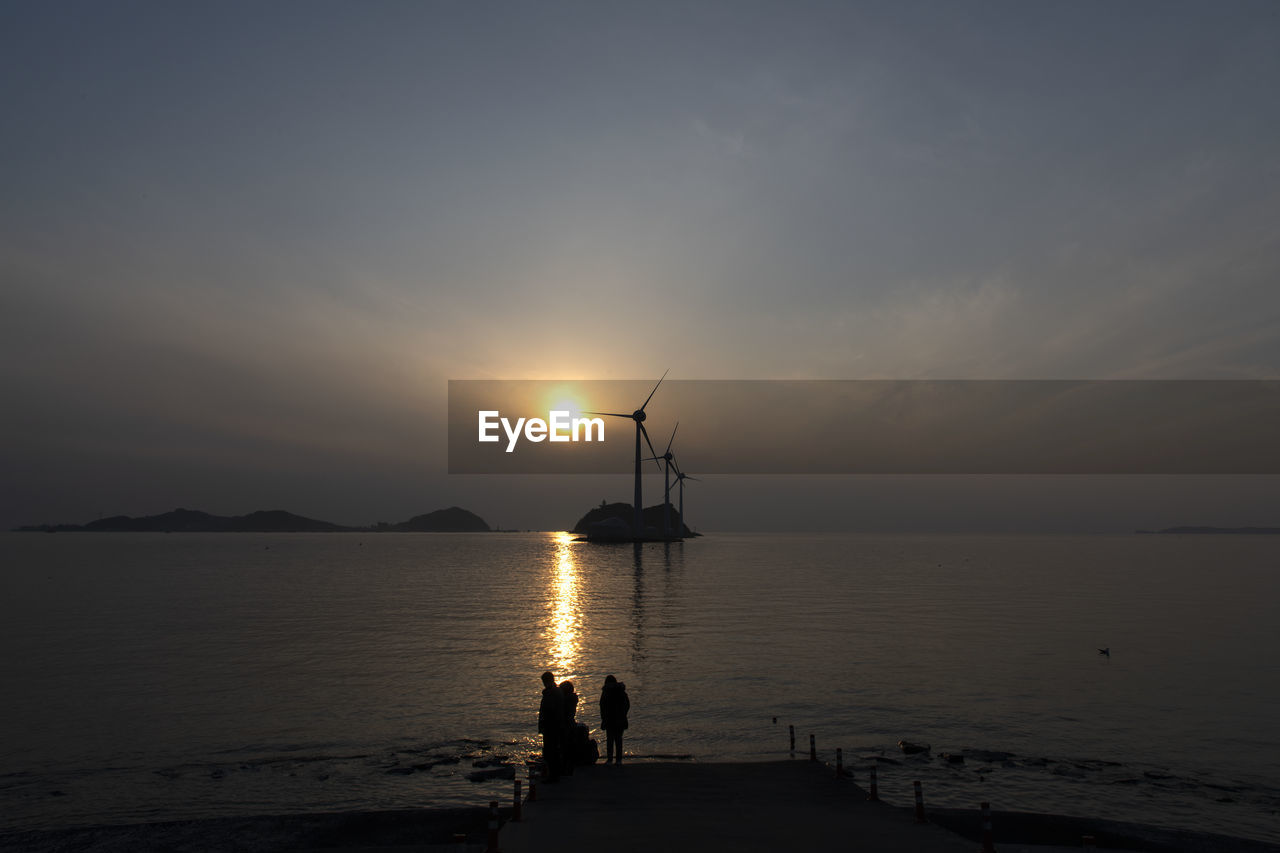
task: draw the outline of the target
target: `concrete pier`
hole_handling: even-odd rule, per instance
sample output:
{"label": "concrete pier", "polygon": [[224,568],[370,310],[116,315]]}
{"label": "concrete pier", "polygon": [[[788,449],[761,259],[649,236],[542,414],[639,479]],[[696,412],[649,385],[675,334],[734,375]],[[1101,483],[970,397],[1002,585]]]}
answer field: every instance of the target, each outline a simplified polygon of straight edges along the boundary
{"label": "concrete pier", "polygon": [[613,853],[696,850],[766,851],[851,849],[909,853],[974,853],[974,843],[932,824],[916,824],[914,813],[869,800],[866,792],[851,781],[834,779],[831,769],[820,763],[787,760],[755,763],[635,763],[619,767],[600,765],[580,768],[556,785],[539,785],[537,802],[525,805],[522,821],[505,823],[500,834],[501,853],[562,853],[566,850],[608,850]]}

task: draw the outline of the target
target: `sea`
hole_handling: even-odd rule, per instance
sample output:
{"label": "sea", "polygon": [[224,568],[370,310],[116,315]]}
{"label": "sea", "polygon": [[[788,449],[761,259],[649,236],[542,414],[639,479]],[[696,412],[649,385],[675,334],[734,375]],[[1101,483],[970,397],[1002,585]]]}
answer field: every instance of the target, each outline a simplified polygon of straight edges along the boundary
{"label": "sea", "polygon": [[[811,735],[820,761],[835,763],[835,749],[862,786],[875,766],[881,799],[907,806],[920,779],[927,806],[976,807],[1114,819],[1280,842],[1280,536],[1190,535],[1040,536],[711,533],[685,542],[601,546],[554,532],[469,534],[236,534],[0,533],[0,829],[25,830],[237,816],[460,806],[510,800],[514,778],[539,750],[536,722],[543,670],[575,682],[580,718],[600,741],[597,699],[606,674],[625,682],[633,706],[624,744],[628,761],[779,761],[808,759]],[[929,751],[906,755],[898,742],[930,745]]]}

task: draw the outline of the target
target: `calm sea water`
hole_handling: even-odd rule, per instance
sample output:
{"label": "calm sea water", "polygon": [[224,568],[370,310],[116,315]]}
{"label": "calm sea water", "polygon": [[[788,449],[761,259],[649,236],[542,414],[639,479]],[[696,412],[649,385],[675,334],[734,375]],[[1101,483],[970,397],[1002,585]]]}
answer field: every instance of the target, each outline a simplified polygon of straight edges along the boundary
{"label": "calm sea water", "polygon": [[[510,779],[470,781],[470,774],[519,763],[534,750],[539,673],[548,668],[578,684],[583,720],[592,723],[602,678],[611,672],[627,683],[634,707],[625,748],[636,756],[687,756],[700,761],[785,758],[789,724],[805,750],[811,732],[827,761],[839,745],[862,780],[876,763],[883,798],[909,804],[912,779],[922,779],[928,803],[1100,816],[1280,841],[1280,619],[1280,537],[1190,536],[1063,537],[715,535],[676,545],[595,546],[558,534],[416,535],[0,534],[0,682],[0,812],[8,829],[235,815],[484,803],[510,795]],[[904,756],[895,745],[901,739],[932,744],[930,756]],[[968,751],[961,765],[936,756]]]}

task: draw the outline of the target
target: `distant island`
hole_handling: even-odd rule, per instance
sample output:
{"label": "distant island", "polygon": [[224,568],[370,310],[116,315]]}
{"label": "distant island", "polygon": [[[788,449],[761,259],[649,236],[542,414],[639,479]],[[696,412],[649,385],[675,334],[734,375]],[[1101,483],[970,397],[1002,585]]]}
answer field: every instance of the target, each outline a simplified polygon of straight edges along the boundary
{"label": "distant island", "polygon": [[1248,527],[1230,528],[1207,526],[1178,526],[1155,531],[1145,530],[1136,530],[1136,534],[1224,534],[1247,535],[1273,535],[1280,534],[1280,527]]}
{"label": "distant island", "polygon": [[[634,516],[633,505],[628,503],[606,503],[602,501],[600,505],[592,509],[579,519],[570,531],[575,534],[587,535],[600,525],[621,523],[628,537],[633,526]],[[653,534],[659,534],[663,528],[664,503],[644,508],[642,515],[644,525]],[[682,524],[678,509],[673,505],[670,510],[670,526],[673,534],[687,538],[701,535],[694,532]]]}
{"label": "distant island", "polygon": [[67,524],[22,526],[15,529],[20,532],[269,532],[489,532],[491,528],[480,516],[455,506],[420,515],[399,523],[378,522],[368,527],[352,527],[304,517],[282,510],[257,511],[246,515],[227,517],[181,508],[157,515],[140,517],[116,516],[104,518],[82,525]]}
{"label": "distant island", "polygon": [[481,517],[467,510],[454,506],[414,517],[398,524],[387,524],[381,521],[372,528],[376,531],[411,532],[490,532],[491,528]]}

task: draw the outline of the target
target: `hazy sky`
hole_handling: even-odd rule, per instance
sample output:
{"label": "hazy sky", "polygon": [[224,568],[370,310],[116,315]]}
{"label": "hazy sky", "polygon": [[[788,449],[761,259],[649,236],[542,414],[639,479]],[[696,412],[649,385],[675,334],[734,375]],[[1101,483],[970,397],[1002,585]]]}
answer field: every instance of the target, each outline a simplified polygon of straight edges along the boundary
{"label": "hazy sky", "polygon": [[[396,519],[457,502],[507,526],[562,526],[601,498],[630,500],[626,478],[448,478],[443,414],[448,378],[649,378],[670,367],[677,378],[1278,378],[1280,363],[1280,3],[1263,2],[977,2],[897,3],[52,2],[0,4],[0,526],[158,512],[180,505],[228,514],[277,507],[349,524]],[[1068,517],[1091,529],[1180,523],[1280,523],[1276,481],[824,481],[830,506],[788,509],[791,525],[809,526],[1056,528]],[[805,494],[811,482],[730,479],[702,484],[702,526],[739,526],[778,494]]]}

